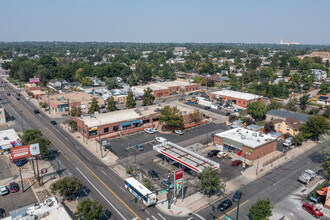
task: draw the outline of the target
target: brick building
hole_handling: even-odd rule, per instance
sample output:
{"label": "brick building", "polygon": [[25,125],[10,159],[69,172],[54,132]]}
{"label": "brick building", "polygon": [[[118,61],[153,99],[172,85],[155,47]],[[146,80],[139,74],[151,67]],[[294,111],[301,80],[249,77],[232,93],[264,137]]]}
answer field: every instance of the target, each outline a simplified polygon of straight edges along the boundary
{"label": "brick building", "polygon": [[[77,123],[78,132],[83,134],[87,139],[95,137],[100,133],[100,135],[104,135],[117,132],[124,131],[128,131],[137,128],[137,127],[152,126],[154,122],[158,122],[160,115],[160,109],[164,107],[169,104],[160,104],[158,105],[154,105],[132,109],[129,109],[112,112],[104,113],[100,113],[93,115],[87,115],[79,117],[80,118],[75,117],[74,119]],[[194,122],[190,114],[194,111],[189,108],[185,108],[178,106],[177,107],[182,113],[185,126],[186,125]],[[200,118],[203,119],[203,115],[201,112]]]}
{"label": "brick building", "polygon": [[230,100],[235,104],[242,107],[247,108],[247,105],[252,102],[258,101],[263,101],[263,96],[256,95],[254,94],[241,92],[229,90],[220,90],[222,91],[218,91],[209,93],[209,98],[221,100],[226,101]]}
{"label": "brick building", "polygon": [[136,86],[132,87],[132,90],[135,95],[139,95],[142,96],[144,92],[144,89],[147,89],[148,87],[153,90],[154,96],[157,98],[165,97],[169,96],[173,94],[188,94],[199,90],[199,85],[197,84],[181,81],[176,80],[176,81],[165,82],[159,83],[155,83],[147,85],[141,86]]}
{"label": "brick building", "polygon": [[28,83],[24,85],[25,87],[26,92],[30,92],[38,90],[41,90],[41,87],[36,85],[35,83]]}
{"label": "brick building", "polygon": [[226,150],[230,150],[234,152],[238,155],[249,160],[255,160],[264,156],[274,151],[276,151],[277,147],[277,139],[269,135],[260,133],[261,132],[256,132],[243,128],[235,128],[230,130],[219,133],[214,135],[214,146],[222,146]]}
{"label": "brick building", "polygon": [[70,93],[65,93],[52,95],[46,96],[42,96],[38,99],[50,106],[50,112],[53,114],[66,114],[70,111],[73,106],[79,107],[81,108],[83,113],[87,112],[90,106],[91,102],[94,97],[97,99],[99,105],[103,105],[104,104],[104,100],[102,97],[93,95],[87,94],[83,92],[74,92]]}

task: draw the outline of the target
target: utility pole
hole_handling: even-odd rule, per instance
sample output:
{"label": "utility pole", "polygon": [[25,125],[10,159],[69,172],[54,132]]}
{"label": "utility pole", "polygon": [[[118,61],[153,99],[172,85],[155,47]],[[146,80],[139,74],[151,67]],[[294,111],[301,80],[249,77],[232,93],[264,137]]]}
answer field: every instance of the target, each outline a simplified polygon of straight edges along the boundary
{"label": "utility pole", "polygon": [[170,208],[170,204],[171,206],[170,201],[170,183],[169,185],[170,181],[170,171],[168,171],[168,180],[167,193],[168,207],[169,210]]}
{"label": "utility pole", "polygon": [[23,194],[24,192],[24,187],[23,180],[21,172],[21,167],[19,167],[20,178],[21,180],[22,188]]}
{"label": "utility pole", "polygon": [[37,166],[37,173],[38,179],[37,177],[39,185],[40,187],[41,185],[39,172],[38,162],[38,159],[39,158],[35,157]]}
{"label": "utility pole", "polygon": [[240,219],[239,218],[239,199],[237,202],[237,207],[236,220]]}

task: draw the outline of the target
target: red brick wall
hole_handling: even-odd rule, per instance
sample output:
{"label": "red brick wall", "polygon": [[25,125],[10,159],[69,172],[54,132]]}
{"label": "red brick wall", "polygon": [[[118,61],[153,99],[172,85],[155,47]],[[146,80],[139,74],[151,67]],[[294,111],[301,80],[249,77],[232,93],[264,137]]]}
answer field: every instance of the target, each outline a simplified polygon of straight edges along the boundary
{"label": "red brick wall", "polygon": [[185,93],[186,93],[189,92],[187,93],[199,90],[199,85],[195,84],[197,85],[189,85],[185,86]]}
{"label": "red brick wall", "polygon": [[153,91],[154,95],[156,98],[165,97],[170,95],[170,93],[169,89],[163,89],[161,90],[155,90]]}
{"label": "red brick wall", "polygon": [[[231,100],[236,100],[236,105],[246,108],[247,108],[247,106],[248,104],[257,100],[263,101],[263,98],[252,100],[248,101],[244,99],[235,98],[227,96],[219,96],[222,97],[224,101]],[[216,94],[210,93],[209,96],[209,98],[213,98],[217,95]]]}

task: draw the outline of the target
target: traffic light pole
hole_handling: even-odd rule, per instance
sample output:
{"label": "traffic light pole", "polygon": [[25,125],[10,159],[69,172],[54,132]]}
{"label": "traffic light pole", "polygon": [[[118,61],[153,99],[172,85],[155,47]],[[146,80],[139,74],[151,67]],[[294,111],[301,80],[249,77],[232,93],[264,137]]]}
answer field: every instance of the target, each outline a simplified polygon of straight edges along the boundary
{"label": "traffic light pole", "polygon": [[238,220],[239,214],[239,199],[237,202],[237,209],[236,220]]}
{"label": "traffic light pole", "polygon": [[170,201],[170,171],[168,171],[168,180],[167,193],[168,207],[169,210],[170,208],[170,204],[171,206]]}

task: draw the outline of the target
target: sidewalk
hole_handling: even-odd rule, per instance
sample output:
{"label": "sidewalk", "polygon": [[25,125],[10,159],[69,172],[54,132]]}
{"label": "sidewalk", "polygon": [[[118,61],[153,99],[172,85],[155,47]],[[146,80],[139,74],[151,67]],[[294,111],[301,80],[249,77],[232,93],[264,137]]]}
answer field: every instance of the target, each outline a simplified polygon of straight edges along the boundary
{"label": "sidewalk", "polygon": [[[314,147],[317,143],[311,141],[307,141],[300,147],[295,148],[291,150],[284,156],[273,162],[273,165],[269,164],[263,167],[262,164],[267,160],[273,157],[273,154],[270,154],[263,158],[261,158],[255,161],[253,166],[248,168],[239,176],[227,182],[226,183],[226,194],[229,194],[246,185],[250,183],[256,179],[294,158]],[[197,212],[210,204],[216,202],[223,197],[216,196],[208,197],[200,193],[197,193],[193,195],[186,198],[182,203],[180,198],[175,205],[171,206],[171,209],[168,209],[167,205],[156,205],[160,210],[166,214],[171,215],[175,215],[175,213],[179,213],[181,210],[180,216],[186,215]],[[277,151],[273,153],[276,155],[282,153]]]}

